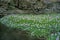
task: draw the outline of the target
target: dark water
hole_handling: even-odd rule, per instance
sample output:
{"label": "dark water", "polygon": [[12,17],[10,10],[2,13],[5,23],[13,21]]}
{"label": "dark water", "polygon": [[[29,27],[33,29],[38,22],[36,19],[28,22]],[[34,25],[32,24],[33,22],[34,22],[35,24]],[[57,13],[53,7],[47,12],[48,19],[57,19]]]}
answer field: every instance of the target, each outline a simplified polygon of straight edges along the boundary
{"label": "dark water", "polygon": [[0,18],[4,17],[4,15],[0,15]]}

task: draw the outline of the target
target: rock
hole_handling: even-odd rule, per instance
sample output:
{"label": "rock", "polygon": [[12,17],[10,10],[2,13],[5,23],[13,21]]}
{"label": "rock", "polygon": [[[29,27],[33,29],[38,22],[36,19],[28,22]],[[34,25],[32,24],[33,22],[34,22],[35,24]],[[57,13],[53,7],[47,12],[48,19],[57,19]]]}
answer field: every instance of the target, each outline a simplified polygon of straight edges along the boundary
{"label": "rock", "polygon": [[0,23],[0,40],[29,40],[29,36],[30,36],[27,31],[22,30],[20,29],[8,27],[5,25]]}
{"label": "rock", "polygon": [[0,7],[0,14],[6,11],[5,9]]}

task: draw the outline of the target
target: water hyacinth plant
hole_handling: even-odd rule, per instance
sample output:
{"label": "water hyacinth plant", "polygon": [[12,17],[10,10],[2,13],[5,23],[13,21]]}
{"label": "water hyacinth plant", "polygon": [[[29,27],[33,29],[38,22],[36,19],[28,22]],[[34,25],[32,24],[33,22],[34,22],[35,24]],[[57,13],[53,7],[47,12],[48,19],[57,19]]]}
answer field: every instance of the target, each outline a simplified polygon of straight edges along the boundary
{"label": "water hyacinth plant", "polygon": [[[60,14],[46,14],[42,15],[43,14],[39,15],[9,15],[2,18],[0,20],[1,23],[6,25],[8,27],[12,28],[16,28],[24,30],[28,30],[30,32],[31,36],[35,36],[39,38],[39,37],[44,36],[48,39],[45,40],[52,40],[57,38],[55,37],[59,34],[57,34],[60,30]],[[54,34],[53,35],[53,36],[50,35]],[[55,34],[56,34],[56,35],[55,36]],[[52,38],[51,39],[51,37],[52,37]]]}

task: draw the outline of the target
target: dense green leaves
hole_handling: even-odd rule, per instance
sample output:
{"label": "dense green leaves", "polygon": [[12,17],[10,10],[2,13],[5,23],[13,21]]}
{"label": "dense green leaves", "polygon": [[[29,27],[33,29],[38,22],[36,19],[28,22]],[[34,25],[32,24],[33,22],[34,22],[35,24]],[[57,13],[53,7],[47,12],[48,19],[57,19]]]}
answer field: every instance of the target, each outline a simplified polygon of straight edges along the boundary
{"label": "dense green leaves", "polygon": [[59,30],[60,26],[60,14],[46,14],[42,15],[12,15],[6,16],[2,18],[1,18],[0,22],[8,26],[8,27],[17,28],[24,30],[28,30],[31,34],[33,36],[37,36],[38,37],[43,36],[47,36],[47,38],[50,34],[59,32],[60,28]]}

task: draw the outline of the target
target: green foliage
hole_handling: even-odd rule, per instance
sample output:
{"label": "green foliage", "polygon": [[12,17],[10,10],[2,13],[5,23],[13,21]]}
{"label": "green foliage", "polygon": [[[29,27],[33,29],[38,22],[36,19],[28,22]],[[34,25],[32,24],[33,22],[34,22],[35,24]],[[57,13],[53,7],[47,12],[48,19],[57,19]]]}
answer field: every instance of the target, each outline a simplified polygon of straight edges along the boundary
{"label": "green foliage", "polygon": [[21,29],[24,30],[28,30],[31,34],[31,36],[37,36],[35,37],[45,36],[49,37],[49,34],[50,36],[53,32],[53,34],[59,32],[60,28],[60,14],[47,14],[41,15],[43,14],[39,15],[12,15],[6,16],[0,20],[0,22],[8,26],[8,27]]}

